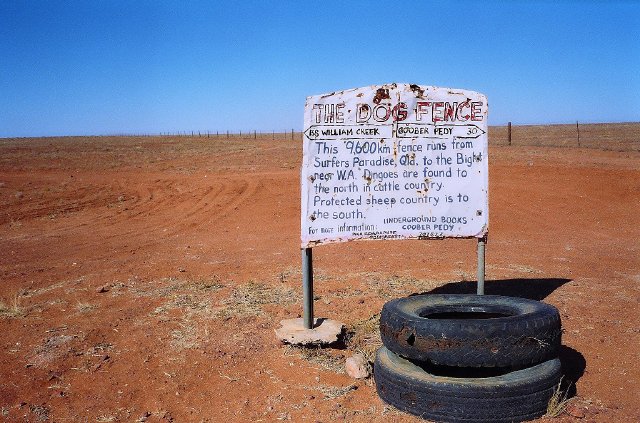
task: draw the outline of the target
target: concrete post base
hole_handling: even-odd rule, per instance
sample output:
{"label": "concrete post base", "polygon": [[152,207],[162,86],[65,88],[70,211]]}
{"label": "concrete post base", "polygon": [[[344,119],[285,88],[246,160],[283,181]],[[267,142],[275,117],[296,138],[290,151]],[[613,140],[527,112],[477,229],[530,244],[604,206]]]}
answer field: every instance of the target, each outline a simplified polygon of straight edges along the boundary
{"label": "concrete post base", "polygon": [[302,318],[282,320],[280,328],[275,330],[276,337],[282,342],[290,344],[301,345],[326,345],[337,341],[339,337],[343,332],[344,324],[333,320],[318,318],[314,319],[313,329],[305,329]]}

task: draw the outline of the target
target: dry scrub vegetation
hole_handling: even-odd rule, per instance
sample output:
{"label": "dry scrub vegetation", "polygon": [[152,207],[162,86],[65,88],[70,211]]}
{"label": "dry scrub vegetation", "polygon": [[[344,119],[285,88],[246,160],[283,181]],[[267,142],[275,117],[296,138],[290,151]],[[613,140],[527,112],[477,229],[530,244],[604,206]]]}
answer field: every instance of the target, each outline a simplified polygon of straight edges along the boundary
{"label": "dry scrub vegetation", "polygon": [[554,391],[553,395],[549,401],[545,417],[554,418],[558,417],[564,413],[572,399],[573,398],[568,398],[569,394],[570,384],[563,389],[563,379],[562,377]]}
{"label": "dry scrub vegetation", "polygon": [[0,301],[0,317],[15,318],[24,316],[25,312],[23,308],[20,305],[19,295],[17,293],[8,304],[3,301]]}

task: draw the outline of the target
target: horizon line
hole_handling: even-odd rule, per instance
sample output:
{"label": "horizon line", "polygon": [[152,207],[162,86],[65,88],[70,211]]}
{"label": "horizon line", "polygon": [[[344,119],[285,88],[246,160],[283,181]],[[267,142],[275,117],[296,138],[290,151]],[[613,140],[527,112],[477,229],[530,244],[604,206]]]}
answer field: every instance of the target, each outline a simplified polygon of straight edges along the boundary
{"label": "horizon line", "polygon": [[[78,134],[56,135],[34,135],[12,136],[0,136],[0,140],[11,139],[52,138],[102,137],[193,137],[206,138],[226,136],[254,135],[259,135],[263,137],[270,134],[276,135],[303,133],[300,129],[293,128],[290,130],[270,130],[266,131],[252,130],[247,131],[241,130],[232,131],[232,130],[217,131],[207,130],[168,131],[150,132],[117,132],[97,134]],[[558,126],[579,124],[584,125],[625,124],[640,124],[640,120],[636,121],[584,121],[582,122],[578,121],[572,122],[532,123],[518,123],[509,122],[502,124],[487,125],[489,128],[494,127],[506,127],[511,123],[512,126]]]}

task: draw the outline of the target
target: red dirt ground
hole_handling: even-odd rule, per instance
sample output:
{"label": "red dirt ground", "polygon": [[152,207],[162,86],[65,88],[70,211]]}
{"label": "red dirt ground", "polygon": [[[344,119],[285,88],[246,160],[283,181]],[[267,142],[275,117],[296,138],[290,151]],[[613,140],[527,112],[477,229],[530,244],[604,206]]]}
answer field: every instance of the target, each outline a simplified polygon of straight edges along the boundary
{"label": "red dirt ground", "polygon": [[[375,347],[375,319],[385,301],[416,292],[473,292],[476,260],[474,241],[370,241],[321,246],[313,250],[316,273],[316,315],[344,321],[354,336],[344,349],[307,350],[283,346],[273,336],[279,320],[300,315],[299,183],[300,143],[289,140],[235,140],[152,138],[63,138],[0,141],[0,421],[176,421],[300,421],[411,422],[419,420],[387,406],[377,397],[372,380],[352,380],[342,371],[343,360],[359,348],[369,352]],[[640,421],[640,241],[640,153],[571,148],[491,146],[490,151],[490,234],[487,250],[487,292],[541,299],[560,308],[564,328],[562,357],[567,379],[574,381],[577,393],[566,414],[548,421],[623,422]]]}

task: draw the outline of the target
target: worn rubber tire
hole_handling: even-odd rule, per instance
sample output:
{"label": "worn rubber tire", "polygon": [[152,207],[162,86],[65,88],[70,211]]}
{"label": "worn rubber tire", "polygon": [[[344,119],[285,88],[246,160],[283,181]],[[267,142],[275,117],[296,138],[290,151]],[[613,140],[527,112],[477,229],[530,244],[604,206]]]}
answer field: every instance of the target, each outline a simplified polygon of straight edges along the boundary
{"label": "worn rubber tire", "polygon": [[378,394],[383,400],[399,409],[421,417],[439,422],[469,422],[478,423],[519,422],[534,419],[545,414],[549,401],[561,380],[561,369],[560,360],[556,358],[525,369],[515,371],[498,376],[483,378],[458,378],[433,375],[405,359],[401,358],[383,346],[377,352],[374,367],[374,377]]}
{"label": "worn rubber tire", "polygon": [[[561,341],[561,321],[557,308],[538,301],[519,298],[489,295],[451,295],[422,295],[392,300],[383,306],[380,321],[381,338],[387,348],[397,354],[410,360],[425,361],[440,365],[467,367],[499,367],[522,368],[558,357]],[[466,317],[487,316],[487,312],[507,316],[492,318],[459,318],[462,314]],[[445,313],[449,313],[449,318],[441,318],[433,313]],[[431,314],[433,318],[420,317]]]}

